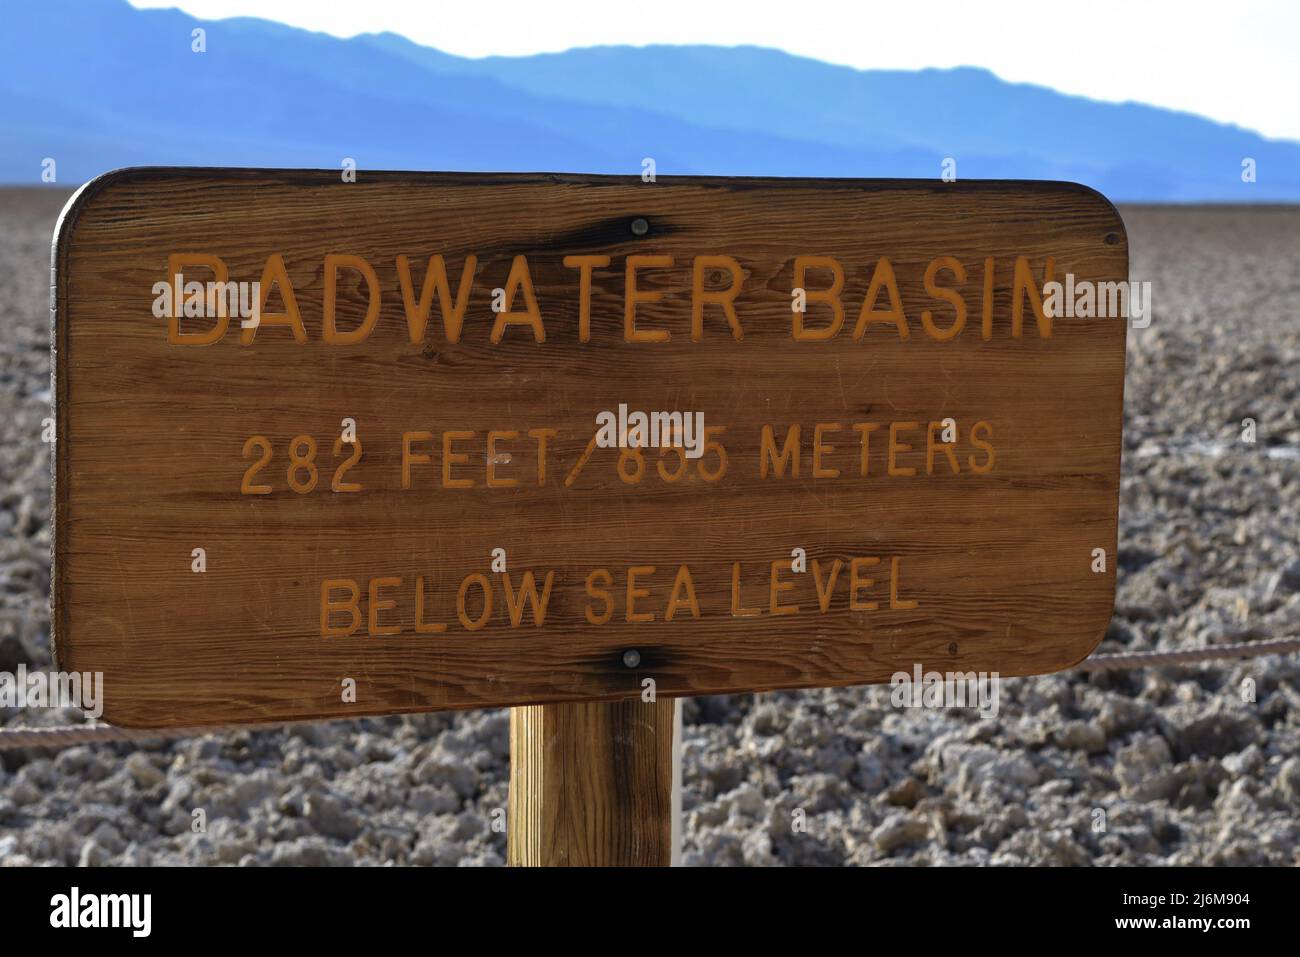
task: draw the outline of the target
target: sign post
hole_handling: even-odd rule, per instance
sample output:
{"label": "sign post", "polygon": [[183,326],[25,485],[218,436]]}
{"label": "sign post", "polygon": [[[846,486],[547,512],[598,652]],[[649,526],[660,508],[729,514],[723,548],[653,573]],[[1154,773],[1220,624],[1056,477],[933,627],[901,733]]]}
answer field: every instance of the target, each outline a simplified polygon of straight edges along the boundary
{"label": "sign post", "polygon": [[[512,707],[511,860],[521,863],[664,863],[668,853],[673,697],[885,682],[914,673],[1032,675],[1075,665],[1100,642],[1113,605],[1126,322],[1105,309],[1127,282],[1126,235],[1115,208],[1090,189],[1061,183],[607,177],[546,174],[333,173],[313,171],[133,169],[106,175],[82,188],[60,218],[54,254],[55,455],[53,642],[61,670],[103,672],[105,720],[142,728]],[[1053,310],[1063,288],[1079,308]]]}
{"label": "sign post", "polygon": [[511,763],[508,862],[513,865],[542,866],[668,866],[672,857],[672,804],[674,700],[663,698],[648,703],[636,698],[627,701],[561,704],[518,707],[511,710]]}

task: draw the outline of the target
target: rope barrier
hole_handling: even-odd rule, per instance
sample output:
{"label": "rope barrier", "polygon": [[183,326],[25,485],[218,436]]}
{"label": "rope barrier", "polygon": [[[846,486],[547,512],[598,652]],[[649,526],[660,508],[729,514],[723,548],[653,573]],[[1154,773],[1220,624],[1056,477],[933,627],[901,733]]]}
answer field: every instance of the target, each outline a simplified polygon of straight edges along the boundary
{"label": "rope barrier", "polygon": [[130,743],[193,737],[216,733],[227,733],[284,729],[294,725],[320,723],[308,721],[304,722],[276,722],[252,724],[234,724],[180,728],[131,729],[105,724],[68,725],[45,727],[0,728],[0,750],[24,747],[47,747],[60,748],[92,743]]}
{"label": "rope barrier", "polygon": [[[186,738],[219,733],[231,733],[281,729],[297,725],[323,723],[318,721],[293,721],[249,724],[231,724],[182,728],[144,729],[128,729],[105,724],[90,724],[79,726],[0,728],[0,750],[28,747],[59,748],[95,743],[128,743]],[[1249,658],[1300,651],[1300,637],[1228,644],[1204,648],[1167,652],[1139,652],[1091,656],[1069,671],[1086,672],[1128,670],[1231,659]]]}
{"label": "rope barrier", "polygon": [[1300,651],[1300,637],[1254,642],[1243,642],[1182,651],[1160,652],[1137,652],[1121,654],[1091,656],[1072,669],[1076,671],[1127,670],[1146,667],[1157,667],[1203,661],[1256,657]]}

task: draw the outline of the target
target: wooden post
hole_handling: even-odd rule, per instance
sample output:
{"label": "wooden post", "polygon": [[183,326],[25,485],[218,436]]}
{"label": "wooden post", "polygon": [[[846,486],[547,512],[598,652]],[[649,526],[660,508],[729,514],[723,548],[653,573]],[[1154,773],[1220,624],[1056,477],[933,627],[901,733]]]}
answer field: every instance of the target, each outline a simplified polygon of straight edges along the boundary
{"label": "wooden post", "polygon": [[683,804],[682,798],[683,778],[683,722],[682,709],[684,698],[674,698],[674,726],[672,748],[671,839],[671,866],[676,867],[681,866],[684,839]]}
{"label": "wooden post", "polygon": [[518,707],[511,710],[511,759],[508,863],[526,866],[669,866],[672,854],[672,752],[675,712],[674,699],[663,698],[647,703],[637,698],[627,701],[560,704]]}

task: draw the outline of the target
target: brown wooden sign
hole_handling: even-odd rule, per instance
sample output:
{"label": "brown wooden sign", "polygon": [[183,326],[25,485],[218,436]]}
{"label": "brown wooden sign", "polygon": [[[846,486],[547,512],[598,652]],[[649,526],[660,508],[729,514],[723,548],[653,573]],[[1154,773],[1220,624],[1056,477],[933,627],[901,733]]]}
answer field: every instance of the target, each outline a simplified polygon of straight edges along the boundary
{"label": "brown wooden sign", "polygon": [[1077,663],[1098,643],[1112,612],[1126,322],[1054,316],[1043,304],[1048,282],[1111,284],[1127,280],[1127,242],[1117,211],[1095,192],[1067,184],[497,175],[362,173],[351,183],[330,172],[142,169],[114,173],[88,184],[68,206],[57,233],[55,312],[57,418],[54,637],[61,669],[104,672],[105,720],[130,727],[242,722],[631,697],[719,693],[888,681],[899,670],[1046,672]]}

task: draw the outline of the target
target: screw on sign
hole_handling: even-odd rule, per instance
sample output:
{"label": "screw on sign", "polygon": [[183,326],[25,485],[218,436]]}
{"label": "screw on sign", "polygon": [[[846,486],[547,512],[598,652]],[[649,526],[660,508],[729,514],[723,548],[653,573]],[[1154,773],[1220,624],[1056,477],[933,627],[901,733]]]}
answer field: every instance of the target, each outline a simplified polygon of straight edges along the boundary
{"label": "screw on sign", "polygon": [[[884,682],[900,670],[1041,674],[1078,663],[1098,644],[1113,607],[1114,561],[1095,571],[1093,552],[1115,555],[1126,329],[1123,320],[1056,318],[1043,308],[1043,287],[1066,276],[1099,284],[1127,280],[1125,229],[1112,205],[1085,187],[1052,183],[659,178],[652,193],[635,177],[376,173],[344,186],[335,172],[142,169],[109,174],[85,186],[68,205],[56,235],[55,342],[57,416],[55,642],[61,669],[105,673],[105,719],[133,729],[509,706],[512,712],[511,860],[518,863],[666,863],[674,697]],[[172,308],[154,311],[156,283],[168,283]],[[235,322],[233,306],[257,308],[255,323]],[[606,807],[583,807],[580,793],[607,794]],[[205,548],[206,572],[191,571],[195,542]]]}

